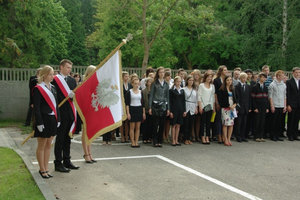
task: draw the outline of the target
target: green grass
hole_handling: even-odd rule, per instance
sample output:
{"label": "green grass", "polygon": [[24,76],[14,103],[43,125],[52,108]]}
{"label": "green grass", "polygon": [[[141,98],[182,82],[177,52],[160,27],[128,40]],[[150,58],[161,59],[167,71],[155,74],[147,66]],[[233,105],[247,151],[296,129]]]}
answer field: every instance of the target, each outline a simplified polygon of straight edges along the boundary
{"label": "green grass", "polygon": [[11,120],[7,119],[3,120],[4,119],[0,120],[0,128],[11,127],[16,127],[20,129],[21,130],[21,134],[29,134],[33,131],[32,126],[25,126],[27,127],[22,126],[24,122],[19,120]]}
{"label": "green grass", "polygon": [[0,200],[18,200],[35,199],[39,200],[41,199],[45,199],[32,177],[26,166],[23,161],[16,152],[11,149],[0,147]]}

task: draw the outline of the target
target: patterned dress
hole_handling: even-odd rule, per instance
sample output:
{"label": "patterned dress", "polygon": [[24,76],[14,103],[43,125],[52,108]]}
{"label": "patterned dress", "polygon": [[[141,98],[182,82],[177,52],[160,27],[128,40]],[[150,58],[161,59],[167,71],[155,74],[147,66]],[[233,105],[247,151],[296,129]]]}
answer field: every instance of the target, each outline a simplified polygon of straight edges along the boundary
{"label": "patterned dress", "polygon": [[[225,126],[233,126],[234,124],[234,115],[232,110],[228,107],[229,108],[222,108],[221,111],[222,125]],[[228,99],[229,97],[229,105],[232,106],[233,104],[233,96],[232,92],[228,92],[229,96]]]}

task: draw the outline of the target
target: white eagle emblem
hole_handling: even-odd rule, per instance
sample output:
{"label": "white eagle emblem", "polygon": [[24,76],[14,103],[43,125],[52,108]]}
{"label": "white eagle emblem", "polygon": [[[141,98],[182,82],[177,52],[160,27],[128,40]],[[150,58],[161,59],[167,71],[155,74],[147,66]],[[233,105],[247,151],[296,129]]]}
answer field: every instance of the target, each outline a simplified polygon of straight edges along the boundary
{"label": "white eagle emblem", "polygon": [[119,96],[114,92],[118,90],[118,86],[116,85],[113,86],[113,85],[110,86],[111,79],[105,79],[100,82],[99,83],[96,89],[96,93],[92,93],[91,98],[92,96],[92,105],[95,109],[95,111],[98,111],[98,107],[100,106],[102,108],[108,107],[114,105],[119,101]]}

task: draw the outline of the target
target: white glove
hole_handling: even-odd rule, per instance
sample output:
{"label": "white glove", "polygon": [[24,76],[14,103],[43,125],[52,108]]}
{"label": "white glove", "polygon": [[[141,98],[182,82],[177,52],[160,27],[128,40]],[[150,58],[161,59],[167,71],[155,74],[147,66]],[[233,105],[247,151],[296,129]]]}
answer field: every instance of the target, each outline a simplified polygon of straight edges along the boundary
{"label": "white glove", "polygon": [[59,121],[57,124],[57,129],[59,127],[61,123]]}
{"label": "white glove", "polygon": [[43,132],[44,127],[45,129],[44,125],[38,125],[37,128],[39,131],[39,132]]}
{"label": "white glove", "polygon": [[73,98],[75,94],[72,90],[68,95],[70,97],[68,98]]}

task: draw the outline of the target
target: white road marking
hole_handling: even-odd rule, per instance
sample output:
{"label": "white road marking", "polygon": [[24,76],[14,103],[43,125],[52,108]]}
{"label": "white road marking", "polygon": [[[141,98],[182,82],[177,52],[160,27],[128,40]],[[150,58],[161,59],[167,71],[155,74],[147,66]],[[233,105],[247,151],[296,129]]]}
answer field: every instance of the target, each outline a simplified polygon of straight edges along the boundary
{"label": "white road marking", "polygon": [[[157,158],[162,160],[166,162],[184,170],[202,178],[213,183],[222,187],[235,193],[245,197],[252,200],[263,200],[260,198],[255,196],[229,185],[211,177],[201,173],[188,167],[178,163],[163,156],[159,155],[148,155],[144,156],[134,156],[120,157],[100,158],[93,158],[98,161],[113,160],[126,159],[130,159],[149,158]],[[86,161],[83,159],[79,159],[75,160],[72,160],[72,162],[81,162]],[[38,164],[38,162],[31,162],[34,164]],[[53,163],[53,161],[48,162],[51,163]]]}

